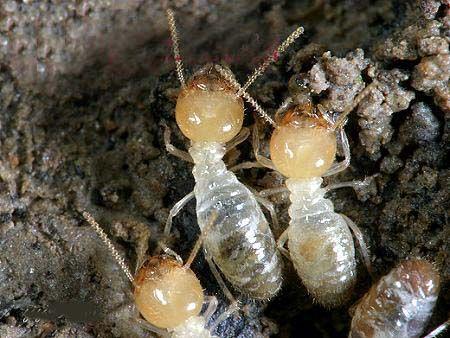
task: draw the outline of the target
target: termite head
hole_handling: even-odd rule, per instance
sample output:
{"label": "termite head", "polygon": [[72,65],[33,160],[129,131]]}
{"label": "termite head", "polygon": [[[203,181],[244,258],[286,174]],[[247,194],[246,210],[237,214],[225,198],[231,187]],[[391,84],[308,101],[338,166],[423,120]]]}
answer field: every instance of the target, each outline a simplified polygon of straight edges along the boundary
{"label": "termite head", "polygon": [[244,115],[244,104],[242,99],[236,95],[236,90],[231,87],[212,66],[206,66],[197,73],[187,82],[186,87],[182,89],[178,97],[176,107],[176,121],[183,134],[191,140],[196,142],[201,141],[206,141],[224,143],[230,140],[239,133],[242,127]]}
{"label": "termite head", "polygon": [[140,269],[137,274],[134,281],[135,287],[134,292],[135,302],[138,309],[142,316],[150,323],[157,327],[165,329],[172,329],[183,323],[192,316],[196,316],[200,313],[204,299],[203,291],[198,279],[192,270],[184,267],[174,259],[166,256],[155,256],[148,259]]}
{"label": "termite head", "polygon": [[270,145],[270,150],[271,158],[278,171],[287,177],[292,178],[309,178],[322,176],[330,167],[335,159],[336,149],[336,136],[331,124],[316,109],[308,98],[304,98],[294,106],[287,110],[283,117],[277,122],[278,126],[275,130],[271,138]]}

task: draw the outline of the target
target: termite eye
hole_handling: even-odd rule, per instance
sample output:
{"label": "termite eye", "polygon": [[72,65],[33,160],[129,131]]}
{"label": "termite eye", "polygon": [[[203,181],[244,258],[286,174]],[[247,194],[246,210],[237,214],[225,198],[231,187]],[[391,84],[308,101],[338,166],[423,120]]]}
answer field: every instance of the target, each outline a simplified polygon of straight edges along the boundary
{"label": "termite eye", "polygon": [[242,127],[244,115],[244,104],[242,99],[235,96],[236,92],[221,78],[215,73],[210,71],[205,74],[201,74],[193,78],[181,92],[178,97],[175,111],[177,124],[184,135],[193,141],[205,141],[225,143],[238,134]]}
{"label": "termite eye", "polygon": [[314,115],[303,114],[295,108],[287,112],[278,127],[274,132],[271,138],[270,145],[270,150],[271,158],[277,170],[288,178],[303,178],[320,177],[330,168],[335,158],[336,150],[336,138],[335,134],[323,119]]}
{"label": "termite eye", "polygon": [[179,263],[172,259],[163,257],[151,257],[138,272],[135,279],[135,287],[134,294],[136,306],[143,317],[150,323],[160,328],[169,329],[173,328],[181,324],[192,316],[196,316],[200,313],[204,299],[202,288],[198,279],[195,275],[192,270],[183,268]]}

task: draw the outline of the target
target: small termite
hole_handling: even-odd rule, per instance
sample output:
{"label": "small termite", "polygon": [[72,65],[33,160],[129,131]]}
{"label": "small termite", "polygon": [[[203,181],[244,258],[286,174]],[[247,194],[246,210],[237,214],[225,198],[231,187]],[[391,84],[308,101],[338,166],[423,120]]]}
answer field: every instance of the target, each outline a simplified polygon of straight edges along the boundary
{"label": "small termite", "polygon": [[[278,254],[274,237],[258,202],[266,206],[274,216],[274,211],[262,199],[257,197],[244,185],[240,182],[232,171],[228,170],[222,159],[226,152],[245,140],[249,133],[247,129],[242,128],[244,115],[243,97],[258,109],[256,102],[244,92],[238,92],[211,66],[206,66],[185,83],[179,50],[176,26],[173,12],[169,8],[167,15],[173,43],[176,68],[182,88],[178,96],[175,111],[176,122],[181,131],[192,142],[188,153],[175,148],[170,142],[170,134],[167,128],[164,137],[168,152],[194,164],[193,173],[195,180],[194,190],[174,205],[169,214],[164,232],[165,236],[169,236],[173,218],[192,198],[196,198],[197,222],[202,232],[212,212],[216,212],[218,216],[215,223],[204,240],[204,248],[206,259],[214,275],[224,290],[225,285],[216,266],[236,289],[252,298],[264,300],[271,298],[278,292],[282,283],[281,260]],[[277,58],[304,30],[300,27],[290,35],[287,39],[266,62],[268,64]]]}
{"label": "small termite", "polygon": [[[376,337],[391,338],[415,338],[421,335],[433,311],[439,291],[440,276],[431,263],[422,259],[411,259],[402,262],[383,277],[364,295],[357,305],[352,320],[349,338],[372,338]],[[427,337],[434,337],[438,334],[432,333]]]}
{"label": "small termite", "polygon": [[[116,249],[100,226],[88,212],[83,211],[82,215],[99,236],[134,287],[133,295],[136,307],[145,320],[137,320],[143,327],[164,337],[183,338],[218,338],[212,334],[218,325],[239,308],[236,301],[209,326],[207,324],[219,304],[215,296],[205,296],[199,280],[190,267],[201,245],[202,237],[199,238],[188,259],[184,265],[180,256],[170,249],[165,247],[166,254],[149,257],[139,269],[134,278],[123,258]],[[203,304],[208,306],[201,316],[200,314]]]}
{"label": "small termite", "polygon": [[[284,255],[291,259],[303,283],[316,300],[323,305],[329,307],[340,305],[348,295],[355,282],[356,274],[356,266],[354,244],[349,228],[351,228],[359,242],[366,266],[370,269],[370,262],[367,248],[363,240],[362,234],[354,223],[346,216],[335,212],[331,201],[323,196],[331,189],[349,186],[355,187],[367,184],[367,182],[345,182],[321,188],[324,176],[330,176],[346,169],[350,162],[350,152],[348,140],[342,127],[346,117],[373,88],[378,82],[374,81],[357,96],[351,106],[344,111],[336,121],[320,105],[314,106],[308,94],[302,94],[283,105],[277,112],[275,123],[263,110],[257,112],[276,127],[270,139],[270,160],[259,154],[259,138],[256,126],[253,135],[253,145],[257,162],[252,166],[262,166],[278,171],[287,178],[286,186],[262,191],[262,196],[289,191],[291,204],[289,208],[290,224],[277,241],[277,246]],[[226,69],[217,67],[219,71],[236,89],[245,90],[230,75]],[[341,162],[334,163],[337,147],[337,138],[341,141],[345,159]],[[251,168],[253,163],[243,163],[241,168]],[[277,118],[281,112],[285,112],[282,119]],[[288,240],[288,250],[283,247]]]}

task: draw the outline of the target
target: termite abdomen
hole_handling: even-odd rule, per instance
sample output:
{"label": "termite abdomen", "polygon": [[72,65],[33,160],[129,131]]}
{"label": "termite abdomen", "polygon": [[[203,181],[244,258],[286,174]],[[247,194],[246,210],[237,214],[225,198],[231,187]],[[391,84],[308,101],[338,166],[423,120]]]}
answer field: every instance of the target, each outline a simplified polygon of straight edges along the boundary
{"label": "termite abdomen", "polygon": [[402,262],[385,276],[366,293],[357,306],[352,321],[349,337],[354,338],[379,337],[406,337],[410,338],[419,337],[432,313],[438,294],[440,277],[431,263],[421,259],[413,259]]}

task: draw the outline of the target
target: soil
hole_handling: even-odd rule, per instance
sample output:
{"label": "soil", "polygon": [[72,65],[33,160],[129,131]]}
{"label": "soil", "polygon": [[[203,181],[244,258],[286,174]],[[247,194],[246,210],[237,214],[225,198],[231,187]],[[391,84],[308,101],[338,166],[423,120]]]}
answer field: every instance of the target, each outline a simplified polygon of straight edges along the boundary
{"label": "soil", "polygon": [[[97,218],[133,271],[145,255],[154,252],[170,208],[193,188],[192,165],[166,153],[163,138],[163,125],[170,126],[175,146],[185,149],[190,145],[175,125],[174,110],[179,85],[174,68],[163,5],[159,1],[143,0],[24,1],[4,0],[0,5],[0,337],[140,337],[153,336],[137,322],[138,314],[132,302],[130,284],[101,241],[78,212],[84,208]],[[370,248],[375,280],[384,275],[401,260],[418,256],[432,261],[441,275],[441,293],[426,332],[446,320],[450,314],[449,199],[450,175],[448,153],[450,105],[449,0],[342,0],[268,1],[182,0],[169,2],[176,14],[187,77],[206,63],[225,61],[241,82],[298,24],[305,27],[305,34],[248,91],[271,115],[285,99],[308,89],[314,102],[339,115],[363,88],[375,80],[380,84],[350,115],[346,128],[353,156],[349,169],[324,181],[330,183],[369,178],[370,185],[355,191],[345,187],[328,194],[336,209],[358,223]],[[327,310],[312,301],[289,262],[285,259],[284,286],[279,295],[265,304],[244,298],[245,310],[222,323],[216,333],[221,337],[347,337],[351,318],[348,310],[373,284],[358,254],[358,282],[352,295],[342,307]],[[185,259],[199,234],[192,201],[175,219],[170,246]],[[261,169],[239,171],[238,178],[256,190],[278,186],[284,182],[278,174]],[[215,317],[228,306],[202,255],[192,265],[208,295],[216,295],[221,302]],[[225,158],[230,165],[253,159],[250,142],[245,142]],[[286,196],[276,196],[271,199],[276,205],[281,227],[273,230],[277,237],[288,224]],[[258,121],[263,132],[262,151],[267,153],[267,141],[272,128]],[[258,118],[248,105],[245,126],[251,126]]]}

